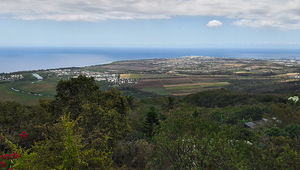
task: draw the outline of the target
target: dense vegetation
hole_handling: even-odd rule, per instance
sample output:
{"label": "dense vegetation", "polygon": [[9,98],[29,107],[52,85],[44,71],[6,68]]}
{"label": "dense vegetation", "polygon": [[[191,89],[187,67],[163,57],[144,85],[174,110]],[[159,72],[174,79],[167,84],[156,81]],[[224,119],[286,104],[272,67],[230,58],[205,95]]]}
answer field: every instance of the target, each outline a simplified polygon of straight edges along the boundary
{"label": "dense vegetation", "polygon": [[[297,102],[288,100],[286,96],[265,95],[250,94],[230,91],[222,89],[218,90],[205,91],[182,98],[166,97],[139,99],[123,95],[120,91],[113,89],[102,91],[94,79],[81,76],[67,80],[61,80],[57,86],[55,100],[40,101],[39,105],[27,106],[14,102],[0,102],[0,168],[25,169],[243,169],[300,169],[300,106]],[[264,122],[252,128],[246,127],[244,123],[257,121]]]}

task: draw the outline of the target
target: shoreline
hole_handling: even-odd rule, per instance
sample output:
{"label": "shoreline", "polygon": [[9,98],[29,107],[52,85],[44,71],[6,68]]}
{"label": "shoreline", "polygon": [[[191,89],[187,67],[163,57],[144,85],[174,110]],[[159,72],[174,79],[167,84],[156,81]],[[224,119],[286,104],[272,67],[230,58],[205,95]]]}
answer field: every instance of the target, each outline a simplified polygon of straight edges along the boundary
{"label": "shoreline", "polygon": [[298,58],[290,58],[286,57],[278,58],[265,58],[247,57],[229,57],[231,56],[225,57],[221,57],[203,56],[191,55],[189,56],[172,57],[160,58],[142,59],[128,59],[111,61],[93,65],[78,66],[62,67],[57,67],[41,69],[28,70],[24,70],[9,72],[0,72],[0,74],[14,74],[27,72],[30,73],[34,72],[45,71],[61,69],[81,69],[86,67],[101,66],[111,64],[117,62],[124,62],[128,61],[129,62],[134,61],[153,60],[157,60],[176,59],[188,58],[199,57],[204,57],[216,59],[227,59],[246,60],[251,60],[270,61],[280,61],[284,62],[289,61],[293,61],[300,62],[300,57]]}
{"label": "shoreline", "polygon": [[0,48],[0,74],[4,73],[8,74],[20,72],[29,72],[43,70],[70,68],[80,68],[98,65],[111,64],[112,62],[125,61],[139,60],[156,59],[177,58],[184,56],[209,56],[219,58],[240,58],[247,59],[251,58],[265,60],[273,60],[278,59],[282,60],[295,59],[300,60],[300,49],[271,49],[265,48],[261,49],[243,48],[66,48],[62,47],[56,48],[36,48],[32,47],[24,48]]}

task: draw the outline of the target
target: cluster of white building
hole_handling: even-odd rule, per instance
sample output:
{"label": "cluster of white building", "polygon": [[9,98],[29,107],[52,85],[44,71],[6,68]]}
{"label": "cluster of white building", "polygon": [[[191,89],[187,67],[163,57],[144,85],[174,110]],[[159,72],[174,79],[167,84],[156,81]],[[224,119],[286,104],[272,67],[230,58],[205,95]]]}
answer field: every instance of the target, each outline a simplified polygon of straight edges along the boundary
{"label": "cluster of white building", "polygon": [[81,71],[79,72],[73,72],[75,73],[71,76],[74,78],[76,78],[80,75],[83,75],[87,77],[92,77],[97,81],[106,81],[112,83],[117,83],[119,79],[119,75],[117,74],[110,74],[106,72],[102,73],[103,72],[97,72],[85,71]]}
{"label": "cluster of white building", "polygon": [[120,79],[120,75],[118,74],[111,73],[107,72],[96,72],[84,70],[80,70],[62,69],[57,69],[55,70],[49,70],[50,73],[54,73],[57,77],[69,77],[76,78],[80,75],[83,75],[87,77],[92,77],[96,80],[94,81],[105,81],[116,85],[129,84],[135,84],[136,82],[136,80],[132,79]]}
{"label": "cluster of white building", "polygon": [[67,76],[71,75],[71,69],[56,69],[54,70],[49,70],[50,74],[51,73],[57,74],[55,75],[59,77],[65,76]]}
{"label": "cluster of white building", "polygon": [[286,66],[289,67],[291,67],[296,66],[300,64],[300,61],[298,60],[284,59],[275,59],[271,61],[273,62],[273,63]]}
{"label": "cluster of white building", "polygon": [[11,80],[9,81],[14,80],[20,80],[24,78],[22,74],[6,74],[4,75],[0,75],[0,80]]}

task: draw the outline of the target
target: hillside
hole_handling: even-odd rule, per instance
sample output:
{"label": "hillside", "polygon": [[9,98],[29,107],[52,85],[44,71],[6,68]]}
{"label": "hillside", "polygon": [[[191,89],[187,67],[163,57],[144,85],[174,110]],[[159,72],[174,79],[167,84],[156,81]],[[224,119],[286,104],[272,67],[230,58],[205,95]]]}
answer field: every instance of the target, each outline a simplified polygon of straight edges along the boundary
{"label": "hillside", "polygon": [[241,169],[245,170],[258,169],[289,169],[296,170],[300,168],[300,116],[299,93],[289,99],[287,95],[255,94],[219,89],[204,91],[188,95],[186,97],[160,96],[141,99],[123,95],[118,89],[101,90],[98,84],[91,78],[80,76],[78,77],[59,81],[56,90],[56,97],[31,106],[27,106],[14,102],[0,102],[0,156],[2,167],[12,167],[16,169],[117,169],[121,170],[160,169]]}

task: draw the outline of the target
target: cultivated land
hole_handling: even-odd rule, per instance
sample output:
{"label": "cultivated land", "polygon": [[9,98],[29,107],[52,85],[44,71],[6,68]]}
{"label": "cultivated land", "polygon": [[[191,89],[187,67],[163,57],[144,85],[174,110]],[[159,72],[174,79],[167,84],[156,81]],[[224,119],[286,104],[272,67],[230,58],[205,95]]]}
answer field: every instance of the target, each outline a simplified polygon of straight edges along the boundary
{"label": "cultivated land", "polygon": [[[185,57],[173,59],[157,59],[143,60],[121,61],[103,65],[98,65],[80,68],[68,68],[45,70],[12,73],[8,74],[0,74],[0,101],[12,100],[27,104],[33,104],[42,99],[47,99],[55,97],[55,89],[57,82],[61,79],[68,79],[80,75],[84,75],[88,77],[94,77],[101,85],[104,89],[113,87],[122,90],[127,94],[139,97],[143,97],[161,95],[167,95],[182,96],[206,90],[222,88],[253,93],[294,93],[300,91],[300,61],[294,60],[266,60],[250,59],[228,58],[218,58],[198,56]],[[37,74],[44,78],[39,80],[32,74]]]}

